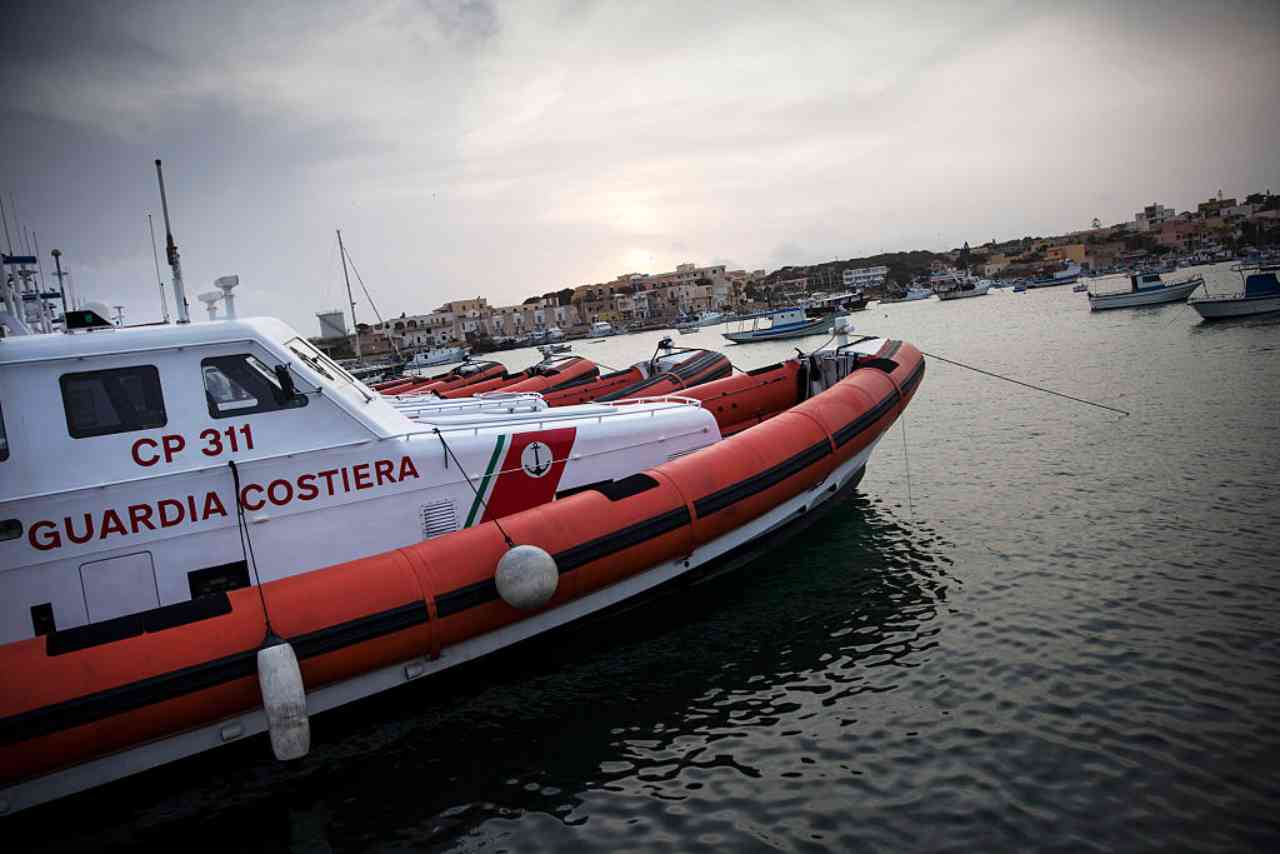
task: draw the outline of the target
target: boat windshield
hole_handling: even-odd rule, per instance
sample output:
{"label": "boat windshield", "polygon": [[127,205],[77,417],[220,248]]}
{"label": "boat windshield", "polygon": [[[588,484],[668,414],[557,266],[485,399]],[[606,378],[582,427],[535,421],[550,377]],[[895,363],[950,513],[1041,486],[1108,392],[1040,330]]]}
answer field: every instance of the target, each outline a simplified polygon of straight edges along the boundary
{"label": "boat windshield", "polygon": [[348,372],[303,339],[296,337],[286,342],[286,347],[316,372],[336,385],[346,384],[358,385],[358,381]]}

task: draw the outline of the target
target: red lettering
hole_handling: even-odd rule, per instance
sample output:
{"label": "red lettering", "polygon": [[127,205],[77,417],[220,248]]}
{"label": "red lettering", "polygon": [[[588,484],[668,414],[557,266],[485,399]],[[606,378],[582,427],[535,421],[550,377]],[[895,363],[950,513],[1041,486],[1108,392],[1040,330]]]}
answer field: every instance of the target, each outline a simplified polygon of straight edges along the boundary
{"label": "red lettering", "polygon": [[298,478],[298,498],[302,501],[309,501],[314,499],[319,495],[319,490],[315,484],[316,475],[308,473],[303,475]]}
{"label": "red lettering", "polygon": [[[293,497],[293,489],[292,485],[289,481],[282,479],[278,479],[271,482],[267,490],[268,499],[277,506],[282,506],[290,502]],[[277,498],[277,487],[283,487],[284,498]]]}
{"label": "red lettering", "polygon": [[204,430],[199,434],[200,438],[208,442],[208,446],[201,449],[202,454],[212,457],[221,454],[223,449],[221,434],[215,429],[209,428]]}
{"label": "red lettering", "polygon": [[408,475],[418,479],[419,474],[410,456],[407,455],[402,458],[399,476],[399,481],[404,481]]}
{"label": "red lettering", "polygon": [[255,505],[250,503],[248,496],[250,490],[257,490],[261,495],[263,488],[257,484],[249,484],[243,488],[240,497],[240,503],[243,508],[250,511],[256,511],[260,510],[265,506],[266,500],[259,500]]}
{"label": "red lettering", "polygon": [[104,513],[102,519],[102,524],[99,533],[99,539],[106,539],[109,534],[116,533],[123,535],[129,534],[123,522],[114,509],[108,508]]}
{"label": "red lettering", "polygon": [[395,478],[393,472],[394,464],[389,460],[379,460],[374,462],[374,470],[378,487],[382,485],[385,479],[388,482],[395,483]]}
{"label": "red lettering", "polygon": [[348,473],[348,469],[344,467],[340,471],[343,483],[343,492],[350,492],[351,490]]}
{"label": "red lettering", "polygon": [[140,527],[145,527],[150,530],[156,530],[151,520],[152,512],[152,507],[147,504],[141,504],[139,505],[130,505],[128,509],[128,513],[130,520],[130,526],[133,533],[139,533]]}
{"label": "red lettering", "polygon": [[356,490],[362,490],[372,488],[373,484],[370,478],[370,468],[369,464],[359,464],[353,467],[352,471]]}
{"label": "red lettering", "polygon": [[333,496],[335,493],[333,480],[333,476],[337,474],[337,470],[327,470],[319,473],[319,477],[324,477],[326,481],[327,491],[329,496]]}
{"label": "red lettering", "polygon": [[148,447],[154,452],[158,448],[158,444],[155,440],[148,438],[141,438],[134,442],[131,448],[132,457],[135,463],[140,466],[147,467],[153,465],[159,461],[159,455],[156,454],[148,459],[142,457],[141,452],[144,447]]}
{"label": "red lettering", "polygon": [[198,519],[194,495],[187,495],[187,504],[189,511],[188,519],[193,523],[197,521]]}
{"label": "red lettering", "polygon": [[30,545],[37,550],[50,550],[62,547],[62,542],[56,523],[46,520],[41,520],[31,525],[28,531],[28,537]]}
{"label": "red lettering", "polygon": [[[185,512],[182,503],[173,499],[163,499],[158,502],[157,507],[159,513],[161,529],[175,526],[181,523],[185,517]],[[175,515],[171,515],[168,511],[171,507]]]}
{"label": "red lettering", "polygon": [[185,448],[186,442],[182,435],[171,434],[162,436],[165,459],[166,463],[172,463],[175,456]]}
{"label": "red lettering", "polygon": [[94,531],[93,518],[91,514],[84,513],[85,531],[83,535],[78,535],[74,530],[74,526],[70,517],[64,517],[64,522],[68,538],[75,544],[83,544],[88,542],[94,537]]}
{"label": "red lettering", "polygon": [[222,502],[216,492],[211,491],[206,494],[201,521],[206,520],[215,515],[223,516],[224,517],[228,515]]}

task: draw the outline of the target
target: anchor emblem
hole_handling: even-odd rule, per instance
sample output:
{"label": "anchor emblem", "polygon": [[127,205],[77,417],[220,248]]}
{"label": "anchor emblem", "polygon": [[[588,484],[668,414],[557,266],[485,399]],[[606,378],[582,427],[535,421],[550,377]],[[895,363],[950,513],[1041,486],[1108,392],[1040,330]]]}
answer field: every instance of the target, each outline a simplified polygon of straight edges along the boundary
{"label": "anchor emblem", "polygon": [[521,463],[523,471],[531,477],[539,478],[547,474],[550,470],[554,461],[553,455],[549,446],[543,442],[535,441],[528,444],[523,450],[521,456]]}

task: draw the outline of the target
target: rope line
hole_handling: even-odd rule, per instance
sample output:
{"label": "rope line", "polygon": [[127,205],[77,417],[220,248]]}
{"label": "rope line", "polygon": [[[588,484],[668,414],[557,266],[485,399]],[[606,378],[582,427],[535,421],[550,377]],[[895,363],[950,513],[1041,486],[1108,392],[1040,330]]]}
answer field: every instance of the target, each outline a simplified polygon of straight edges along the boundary
{"label": "rope line", "polygon": [[999,379],[1035,390],[1106,410],[1114,412],[1126,417],[1130,415],[1128,411],[1076,397],[1037,385],[1018,380],[930,353],[921,351],[925,356],[988,376]]}
{"label": "rope line", "polygon": [[[487,514],[488,510],[487,503],[458,459],[445,439],[439,428],[432,428],[439,438],[448,455],[452,457],[460,472]],[[492,520],[502,535],[509,548],[514,548],[516,545],[501,524],[496,515]]]}
{"label": "rope line", "polygon": [[234,460],[227,461],[233,477],[238,526],[242,548],[242,553],[248,565],[252,570],[263,609],[268,641],[276,636],[273,630],[259,572],[257,566],[252,544],[245,520],[240,481],[238,469]]}

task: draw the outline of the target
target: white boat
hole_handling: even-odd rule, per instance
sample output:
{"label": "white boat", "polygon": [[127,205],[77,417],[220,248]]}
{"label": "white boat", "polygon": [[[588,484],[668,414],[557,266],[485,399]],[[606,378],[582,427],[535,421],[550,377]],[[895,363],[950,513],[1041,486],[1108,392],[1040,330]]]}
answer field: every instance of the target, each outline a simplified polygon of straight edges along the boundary
{"label": "white boat", "polygon": [[[723,337],[734,343],[748,343],[760,341],[788,339],[830,331],[834,323],[834,316],[809,318],[800,307],[788,307],[739,318],[739,327],[736,331],[722,333]],[[748,319],[751,323],[750,328],[746,328]]]}
{"label": "white boat", "polygon": [[986,295],[990,288],[990,282],[967,276],[955,276],[934,287],[939,300],[947,301]]}
{"label": "white boat", "polygon": [[695,332],[701,328],[718,324],[724,322],[724,316],[721,312],[713,311],[704,311],[696,318],[691,318],[681,321],[676,324],[676,328],[679,333],[684,334]]}
{"label": "white boat", "polygon": [[613,327],[608,321],[595,321],[590,328],[590,333],[592,337],[606,337],[616,334]]}
{"label": "white boat", "polygon": [[1034,289],[1059,286],[1069,284],[1076,284],[1083,272],[1081,267],[1073,262],[1068,262],[1059,270],[1033,278],[1025,283],[1026,289]]}
{"label": "white boat", "polygon": [[430,367],[447,364],[460,362],[465,359],[467,352],[465,348],[458,346],[434,348],[418,352],[406,363],[405,367],[413,369]]}
{"label": "white boat", "polygon": [[1130,290],[1097,294],[1090,292],[1088,298],[1091,311],[1161,304],[1186,300],[1192,292],[1204,284],[1203,276],[1197,276],[1174,283],[1164,283],[1159,273],[1149,272],[1130,275]]}
{"label": "white boat", "polygon": [[911,301],[926,300],[932,296],[933,292],[927,287],[914,287],[908,287],[902,296],[883,298],[879,300],[879,304],[888,304]]}
{"label": "white boat", "polygon": [[1280,312],[1280,265],[1239,265],[1232,269],[1241,275],[1243,286],[1240,291],[1229,294],[1208,294],[1190,299],[1189,304],[1206,320],[1240,317]]}

